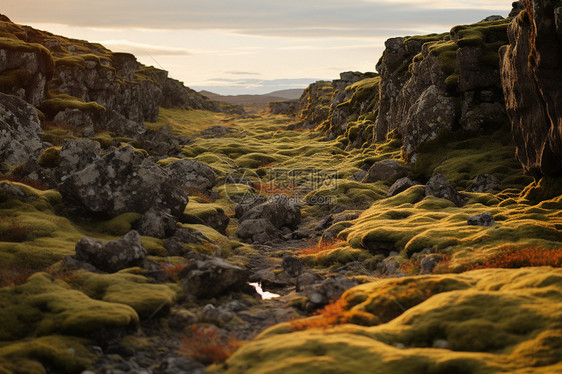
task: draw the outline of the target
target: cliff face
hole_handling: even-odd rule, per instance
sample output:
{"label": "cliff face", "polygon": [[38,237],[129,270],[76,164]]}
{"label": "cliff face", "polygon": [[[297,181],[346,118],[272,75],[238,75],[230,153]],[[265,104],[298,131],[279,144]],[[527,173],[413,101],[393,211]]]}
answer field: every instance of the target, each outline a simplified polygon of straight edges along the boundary
{"label": "cliff face", "polygon": [[547,0],[533,1],[525,0],[525,10],[513,21],[508,29],[510,45],[501,49],[501,77],[506,103],[507,112],[511,120],[513,137],[517,148],[517,157],[527,173],[535,177],[546,176],[557,176],[562,174],[562,0]]}
{"label": "cliff face", "polygon": [[314,83],[307,88],[300,99],[298,110],[300,114],[300,125],[306,127],[314,127],[326,133],[329,139],[339,138],[343,146],[359,147],[366,143],[372,143],[372,121],[374,117],[373,112],[376,108],[379,90],[378,86],[380,80],[377,73],[344,72],[340,74],[340,79],[329,82],[323,81]]}
{"label": "cliff face", "polygon": [[507,27],[510,20],[494,18],[474,24],[454,27],[449,33],[420,36],[391,38],[385,44],[386,48],[377,66],[379,74],[342,73],[342,78],[331,83],[321,82],[310,86],[301,99],[301,120],[306,124],[314,124],[330,138],[341,136],[343,145],[356,147],[386,140],[389,133],[401,135],[404,143],[403,157],[408,160],[415,160],[419,145],[433,139],[444,129],[477,132],[497,128],[507,123],[499,71],[499,47],[507,43]]}
{"label": "cliff face", "polygon": [[81,112],[79,116],[82,123],[94,123],[97,129],[108,129],[119,132],[123,128],[129,128],[119,135],[133,136],[140,131],[142,126],[132,126],[130,121],[140,125],[145,121],[155,121],[158,114],[158,107],[182,107],[188,109],[202,109],[216,111],[222,111],[217,104],[187,88],[179,81],[169,78],[167,72],[140,64],[132,54],[124,53],[115,53],[98,44],[63,37],[10,22],[7,17],[1,17],[0,22],[0,92],[18,96],[41,110],[45,115],[47,120],[55,120],[61,122],[76,122],[77,110]]}

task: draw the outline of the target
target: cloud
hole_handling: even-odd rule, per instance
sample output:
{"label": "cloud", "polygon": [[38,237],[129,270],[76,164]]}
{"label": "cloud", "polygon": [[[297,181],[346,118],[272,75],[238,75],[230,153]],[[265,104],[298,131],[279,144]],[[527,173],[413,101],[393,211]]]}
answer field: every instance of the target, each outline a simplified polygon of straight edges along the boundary
{"label": "cloud", "polygon": [[224,73],[232,75],[241,75],[258,76],[262,74],[255,72],[235,71],[227,71]]}
{"label": "cloud", "polygon": [[161,55],[174,56],[178,56],[191,55],[191,52],[184,48],[162,46],[140,43],[124,40],[104,40],[99,43],[114,51],[126,51],[138,55],[142,55],[157,56]]}
{"label": "cloud", "polygon": [[43,23],[47,22],[89,27],[120,27],[158,29],[213,29],[232,30],[241,34],[271,36],[306,37],[332,37],[340,32],[340,36],[364,36],[376,33],[383,29],[419,29],[411,25],[434,24],[449,25],[479,20],[493,12],[507,14],[510,6],[509,1],[459,0],[396,0],[392,1],[378,0],[282,0],[239,0],[235,1],[213,0],[123,0],[119,1],[109,0],[90,1],[80,0],[29,0],[25,1],[10,1],[3,5],[3,11],[17,22]]}

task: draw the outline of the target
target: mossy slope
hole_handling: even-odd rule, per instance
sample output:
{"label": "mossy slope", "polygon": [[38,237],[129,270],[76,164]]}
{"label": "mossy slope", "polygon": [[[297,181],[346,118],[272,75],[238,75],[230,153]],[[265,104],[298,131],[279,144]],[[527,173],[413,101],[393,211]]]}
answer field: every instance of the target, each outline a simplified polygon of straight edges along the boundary
{"label": "mossy slope", "polygon": [[[356,287],[346,292],[343,297],[350,302],[348,310],[372,313],[375,326],[344,325],[322,330],[309,330],[293,332],[290,324],[278,325],[262,333],[255,341],[244,346],[228,362],[221,372],[232,373],[306,373],[315,372],[338,373],[433,373],[556,372],[562,368],[559,361],[562,338],[561,312],[562,288],[562,270],[547,268],[526,268],[505,270],[489,269],[454,275],[385,280]],[[398,309],[400,315],[387,323],[376,325],[386,311],[380,297],[404,307]],[[412,294],[421,289],[428,292],[411,305]]]}

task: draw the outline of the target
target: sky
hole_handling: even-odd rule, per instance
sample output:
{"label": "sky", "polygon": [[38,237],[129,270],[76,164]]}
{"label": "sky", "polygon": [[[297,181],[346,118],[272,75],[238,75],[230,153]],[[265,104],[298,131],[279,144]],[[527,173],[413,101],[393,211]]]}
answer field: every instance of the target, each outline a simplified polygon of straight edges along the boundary
{"label": "sky", "polygon": [[16,23],[23,24],[64,36],[101,43],[115,52],[132,52],[140,62],[169,71],[171,77],[181,80],[188,86],[197,90],[206,90],[221,94],[261,94],[289,88],[303,88],[314,81],[337,79],[342,71],[375,71],[375,66],[384,49],[384,41],[390,37],[445,32],[455,25],[478,22],[489,15],[508,15],[512,1],[486,0],[219,0],[26,0],[2,0],[0,11]]}

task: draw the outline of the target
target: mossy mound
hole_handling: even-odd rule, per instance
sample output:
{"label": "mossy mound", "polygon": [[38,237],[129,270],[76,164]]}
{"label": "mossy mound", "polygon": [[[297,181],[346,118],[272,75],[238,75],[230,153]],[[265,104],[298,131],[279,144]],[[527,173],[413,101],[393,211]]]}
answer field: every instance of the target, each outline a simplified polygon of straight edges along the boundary
{"label": "mossy mound", "polygon": [[0,288],[1,318],[0,341],[10,341],[19,339],[29,336],[40,336],[54,334],[61,334],[77,336],[86,336],[97,331],[102,328],[123,328],[128,329],[135,326],[138,322],[138,315],[131,307],[122,304],[112,303],[91,299],[82,292],[72,289],[68,284],[45,273],[36,273],[29,278],[26,283],[15,287]]}
{"label": "mossy mound", "polygon": [[213,125],[222,124],[226,126],[230,126],[230,117],[223,113],[219,113],[201,110],[187,110],[180,108],[166,108],[160,107],[157,120],[156,122],[145,122],[145,125],[149,131],[154,131],[167,126],[171,126],[173,134],[184,136],[192,136],[200,132]]}
{"label": "mossy mound", "polygon": [[487,269],[461,274],[385,280],[358,286],[346,292],[343,297],[349,304],[341,314],[352,312],[386,314],[386,306],[376,299],[382,297],[397,304],[398,316],[383,324],[378,314],[371,319],[375,326],[361,326],[352,324],[295,332],[290,322],[275,326],[264,332],[254,341],[244,346],[229,359],[221,371],[227,373],[302,373],[317,372],[350,373],[436,373],[555,372],[562,368],[559,360],[562,344],[562,270],[549,268],[504,269]]}
{"label": "mossy mound", "polygon": [[[339,233],[339,238],[344,239],[354,248],[363,248],[376,252],[381,243],[385,243],[385,248],[390,247],[408,257],[417,252],[427,249],[449,254],[452,260],[451,265],[454,269],[486,257],[488,253],[494,253],[505,244],[540,244],[548,248],[557,246],[562,239],[562,234],[559,229],[562,222],[559,212],[562,196],[542,202],[538,205],[530,205],[511,199],[503,200],[492,194],[467,193],[469,200],[465,206],[458,207],[448,200],[430,196],[424,197],[424,186],[415,186],[393,197],[377,201],[347,228]],[[491,227],[467,225],[467,218],[485,212],[490,212],[496,218],[496,225]]]}
{"label": "mossy mound", "polygon": [[93,355],[84,347],[88,340],[72,337],[52,335],[44,337],[27,339],[12,343],[0,344],[0,374],[46,374],[47,372],[68,373],[77,373],[91,368],[91,364],[94,359]]}
{"label": "mossy mound", "polygon": [[157,315],[166,314],[174,303],[176,299],[179,289],[176,285],[170,284],[150,284],[145,277],[141,275],[131,273],[127,271],[123,271],[113,274],[97,274],[85,272],[78,272],[76,286],[91,298],[109,303],[121,304],[129,306],[134,309],[140,318],[146,318]]}

